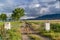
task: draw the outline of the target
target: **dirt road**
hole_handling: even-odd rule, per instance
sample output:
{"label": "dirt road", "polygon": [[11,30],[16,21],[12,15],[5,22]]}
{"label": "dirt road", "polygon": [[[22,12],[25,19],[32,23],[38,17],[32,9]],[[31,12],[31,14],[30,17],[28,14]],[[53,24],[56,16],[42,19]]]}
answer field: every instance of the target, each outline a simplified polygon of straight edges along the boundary
{"label": "dirt road", "polygon": [[30,40],[30,37],[29,39],[28,35],[23,34],[22,36],[22,40]]}

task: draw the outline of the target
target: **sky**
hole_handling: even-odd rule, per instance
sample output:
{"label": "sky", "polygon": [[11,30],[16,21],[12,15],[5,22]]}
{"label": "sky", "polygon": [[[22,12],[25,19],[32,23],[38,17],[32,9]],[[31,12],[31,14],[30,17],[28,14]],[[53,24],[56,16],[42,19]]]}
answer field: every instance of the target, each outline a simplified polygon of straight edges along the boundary
{"label": "sky", "polygon": [[[12,14],[12,12],[14,9],[19,7],[20,8],[24,8],[25,12],[25,17],[36,17],[48,14],[53,14],[60,13],[60,1],[58,0],[0,0],[0,15],[2,13],[6,13],[8,15]],[[23,18],[24,18],[24,17],[23,16]]]}

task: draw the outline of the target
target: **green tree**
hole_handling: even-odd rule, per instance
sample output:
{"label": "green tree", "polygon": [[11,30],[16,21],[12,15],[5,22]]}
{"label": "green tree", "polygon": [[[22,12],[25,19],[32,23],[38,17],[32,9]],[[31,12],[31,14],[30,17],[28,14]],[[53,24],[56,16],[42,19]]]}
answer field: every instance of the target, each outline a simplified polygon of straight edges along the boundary
{"label": "green tree", "polygon": [[0,15],[0,19],[1,21],[1,17]]}
{"label": "green tree", "polygon": [[0,17],[2,21],[6,21],[7,17],[7,15],[3,13],[0,15]]}
{"label": "green tree", "polygon": [[20,17],[24,16],[24,9],[22,8],[17,8],[12,11],[13,13],[11,16],[13,20],[19,20],[20,18]]}

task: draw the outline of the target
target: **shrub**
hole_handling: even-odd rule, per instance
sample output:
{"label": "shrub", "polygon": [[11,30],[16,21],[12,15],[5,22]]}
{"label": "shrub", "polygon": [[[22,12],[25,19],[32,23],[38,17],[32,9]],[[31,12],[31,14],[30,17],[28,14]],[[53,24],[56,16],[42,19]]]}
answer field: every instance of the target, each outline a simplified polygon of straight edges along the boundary
{"label": "shrub", "polygon": [[21,40],[21,34],[17,28],[12,28],[12,29],[7,31],[7,35],[9,39],[10,40]]}
{"label": "shrub", "polygon": [[60,32],[60,24],[56,23],[57,24],[51,24],[51,29],[55,32]]}

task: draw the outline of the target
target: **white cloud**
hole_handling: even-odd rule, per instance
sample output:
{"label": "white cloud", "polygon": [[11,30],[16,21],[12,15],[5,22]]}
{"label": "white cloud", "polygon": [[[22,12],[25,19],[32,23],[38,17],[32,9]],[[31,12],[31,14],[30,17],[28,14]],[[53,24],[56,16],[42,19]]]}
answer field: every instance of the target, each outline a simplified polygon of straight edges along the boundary
{"label": "white cloud", "polygon": [[40,12],[41,14],[45,14],[45,13],[49,12],[49,8],[41,8]]}
{"label": "white cloud", "polygon": [[34,0],[30,3],[33,4],[38,4],[39,2],[39,0]]}
{"label": "white cloud", "polygon": [[[16,0],[5,0],[5,2],[4,3],[2,2],[2,3],[0,3],[0,12],[6,12],[6,13],[8,14],[11,12],[12,12],[13,9],[17,7],[21,7],[24,8],[25,10],[27,10],[28,13],[25,13],[25,14],[28,14],[33,16],[33,15],[39,15],[39,14],[42,14],[43,15],[43,14],[46,14],[46,13],[51,11],[50,8],[52,8],[54,10],[55,7],[58,10],[60,7],[58,2],[54,3],[50,5],[50,4],[47,4],[53,1],[56,1],[56,0],[33,0],[30,2],[28,1],[25,2],[25,0],[17,0],[17,1]],[[42,6],[44,6],[43,8]],[[9,13],[7,13],[8,11]],[[53,12],[53,11],[52,11]],[[49,14],[49,13],[48,13]]]}
{"label": "white cloud", "polygon": [[54,5],[55,7],[56,8],[60,8],[60,2],[58,2]]}
{"label": "white cloud", "polygon": [[24,5],[20,5],[16,7],[19,8],[24,8],[24,9],[28,6]]}
{"label": "white cloud", "polygon": [[39,4],[33,4],[29,5],[29,8],[36,8],[42,6]]}
{"label": "white cloud", "polygon": [[32,16],[28,17],[30,16],[24,16],[19,19],[32,19],[36,17],[30,17]]}
{"label": "white cloud", "polygon": [[29,13],[24,13],[27,14]]}
{"label": "white cloud", "polygon": [[36,4],[35,7],[40,7],[40,4]]}
{"label": "white cloud", "polygon": [[6,0],[6,3],[11,4],[11,5],[14,4],[13,0]]}
{"label": "white cloud", "polygon": [[40,0],[40,2],[50,2],[55,1],[57,0]]}
{"label": "white cloud", "polygon": [[4,6],[4,4],[0,3],[0,7]]}

